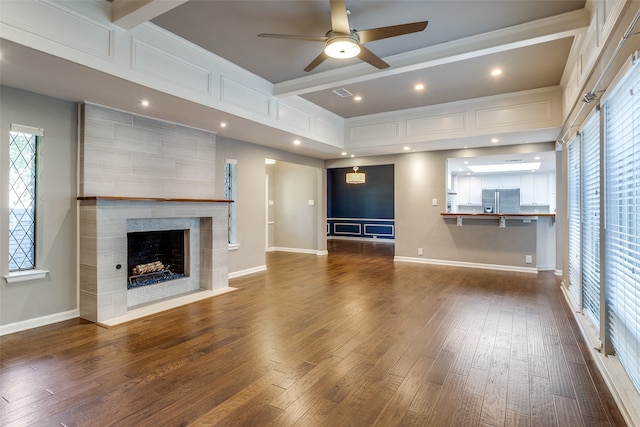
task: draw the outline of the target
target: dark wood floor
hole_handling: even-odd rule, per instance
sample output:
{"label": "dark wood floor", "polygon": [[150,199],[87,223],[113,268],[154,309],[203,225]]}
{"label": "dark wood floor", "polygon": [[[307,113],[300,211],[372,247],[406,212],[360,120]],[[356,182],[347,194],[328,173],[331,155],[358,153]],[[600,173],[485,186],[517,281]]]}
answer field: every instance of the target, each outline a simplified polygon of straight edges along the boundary
{"label": "dark wood floor", "polygon": [[392,244],[331,241],[328,256],[281,253],[268,253],[268,271],[230,281],[237,291],[107,329],[77,319],[0,338],[0,424],[4,426],[109,426],[215,425],[232,426],[373,426],[622,426],[624,422],[585,350],[584,342],[560,292],[558,278],[546,273],[537,275],[392,262]]}

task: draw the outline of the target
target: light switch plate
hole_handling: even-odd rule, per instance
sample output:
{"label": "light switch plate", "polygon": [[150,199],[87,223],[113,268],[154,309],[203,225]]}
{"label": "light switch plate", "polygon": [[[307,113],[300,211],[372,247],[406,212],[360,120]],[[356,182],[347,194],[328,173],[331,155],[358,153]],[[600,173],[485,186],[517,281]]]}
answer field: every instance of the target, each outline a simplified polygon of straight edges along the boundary
{"label": "light switch plate", "polygon": [[432,201],[432,206],[436,206],[438,205],[438,201],[437,198],[433,198]]}

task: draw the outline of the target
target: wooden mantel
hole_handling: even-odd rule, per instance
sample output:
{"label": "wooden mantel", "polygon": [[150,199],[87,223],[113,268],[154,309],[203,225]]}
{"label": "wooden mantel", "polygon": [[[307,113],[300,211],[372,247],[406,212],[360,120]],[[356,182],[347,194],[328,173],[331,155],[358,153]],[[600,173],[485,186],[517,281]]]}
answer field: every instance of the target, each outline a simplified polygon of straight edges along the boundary
{"label": "wooden mantel", "polygon": [[235,200],[217,199],[202,199],[180,198],[174,198],[134,197],[112,196],[79,196],[76,200],[85,201],[144,201],[167,202],[177,202],[200,203],[233,203]]}

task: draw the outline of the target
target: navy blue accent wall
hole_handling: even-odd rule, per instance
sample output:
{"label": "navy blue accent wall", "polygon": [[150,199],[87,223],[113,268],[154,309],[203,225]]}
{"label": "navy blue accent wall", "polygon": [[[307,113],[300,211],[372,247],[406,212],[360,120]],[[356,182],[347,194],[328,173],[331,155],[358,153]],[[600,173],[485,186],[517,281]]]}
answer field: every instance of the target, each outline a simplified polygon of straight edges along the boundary
{"label": "navy blue accent wall", "polygon": [[339,168],[327,170],[328,209],[327,216],[331,218],[363,218],[394,219],[394,165],[379,165],[377,166],[363,166],[357,171],[365,173],[367,181],[363,184],[346,184],[345,174],[349,172],[353,172],[353,168]]}

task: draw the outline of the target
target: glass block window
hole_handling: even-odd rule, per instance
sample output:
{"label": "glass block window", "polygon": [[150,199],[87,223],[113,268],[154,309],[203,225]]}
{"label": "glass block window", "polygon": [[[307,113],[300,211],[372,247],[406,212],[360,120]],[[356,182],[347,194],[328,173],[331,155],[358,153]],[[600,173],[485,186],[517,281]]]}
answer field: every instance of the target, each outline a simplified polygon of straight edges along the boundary
{"label": "glass block window", "polygon": [[9,138],[9,271],[13,272],[34,269],[36,264],[36,218],[37,164],[37,150],[38,142],[43,133],[41,129],[12,125]]}
{"label": "glass block window", "polygon": [[236,230],[237,220],[237,205],[236,201],[237,197],[237,161],[232,159],[228,159],[225,161],[224,176],[224,198],[228,200],[234,200],[234,203],[229,203],[229,230],[228,234],[229,244],[237,244]]}

